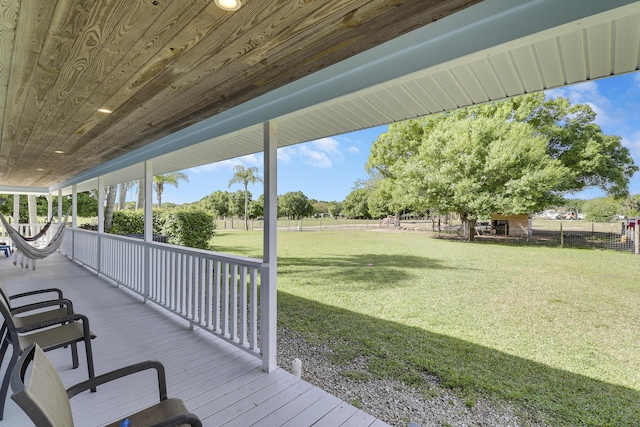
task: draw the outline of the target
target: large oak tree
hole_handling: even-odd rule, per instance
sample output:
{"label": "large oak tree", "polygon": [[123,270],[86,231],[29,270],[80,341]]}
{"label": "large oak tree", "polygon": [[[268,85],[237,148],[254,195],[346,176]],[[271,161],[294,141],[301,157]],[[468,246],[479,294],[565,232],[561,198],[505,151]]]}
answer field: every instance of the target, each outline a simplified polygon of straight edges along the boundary
{"label": "large oak tree", "polygon": [[454,212],[471,221],[495,212],[510,213],[536,212],[558,202],[561,196],[590,187],[597,187],[614,196],[627,194],[629,179],[638,169],[618,136],[605,134],[594,122],[595,114],[588,105],[571,105],[565,98],[545,99],[543,94],[533,94],[394,124],[374,142],[367,165],[368,172],[384,177],[376,190],[385,197],[389,206],[396,209],[404,207],[422,210],[435,209],[441,212]]}

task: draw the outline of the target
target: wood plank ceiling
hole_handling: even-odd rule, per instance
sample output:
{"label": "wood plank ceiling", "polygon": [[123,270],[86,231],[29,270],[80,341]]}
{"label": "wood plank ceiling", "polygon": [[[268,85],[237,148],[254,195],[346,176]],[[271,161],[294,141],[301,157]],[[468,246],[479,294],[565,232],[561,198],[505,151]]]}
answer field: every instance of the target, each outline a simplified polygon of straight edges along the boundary
{"label": "wood plank ceiling", "polygon": [[[223,11],[210,0],[0,0],[0,186],[48,187],[202,120],[238,105],[396,37],[473,5],[482,0],[290,0],[243,0],[242,8],[235,12]],[[112,110],[112,114],[98,112],[99,107]]]}

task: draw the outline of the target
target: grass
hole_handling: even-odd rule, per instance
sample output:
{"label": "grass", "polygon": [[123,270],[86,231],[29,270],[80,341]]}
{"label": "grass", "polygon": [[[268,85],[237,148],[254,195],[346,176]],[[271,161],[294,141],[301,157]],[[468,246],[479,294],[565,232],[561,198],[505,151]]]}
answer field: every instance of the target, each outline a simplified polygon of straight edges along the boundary
{"label": "grass", "polygon": [[[540,418],[550,425],[632,426],[640,424],[640,287],[640,259],[634,255],[604,251],[474,244],[428,238],[423,233],[386,233],[367,231],[282,232],[278,234],[279,324],[303,334],[309,341],[329,343],[334,351],[334,363],[347,364],[362,354],[368,359],[367,373],[353,373],[364,380],[368,377],[396,378],[420,387],[425,373],[438,375],[442,384],[460,394],[470,404],[481,397],[513,403],[527,416]],[[213,238],[216,250],[250,256],[261,257],[261,232],[225,232]]]}

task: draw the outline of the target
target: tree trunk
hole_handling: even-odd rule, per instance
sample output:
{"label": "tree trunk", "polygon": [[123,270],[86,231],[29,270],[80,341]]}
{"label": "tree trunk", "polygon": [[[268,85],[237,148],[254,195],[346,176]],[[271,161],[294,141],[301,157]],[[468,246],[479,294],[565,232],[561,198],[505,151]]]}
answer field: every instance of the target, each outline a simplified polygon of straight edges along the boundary
{"label": "tree trunk", "polygon": [[118,197],[119,195],[119,202],[118,204],[121,211],[125,209],[126,197],[127,187],[128,187],[127,183],[120,183]]}
{"label": "tree trunk", "polygon": [[400,211],[396,211],[395,215],[394,224],[394,228],[398,229],[399,228],[400,228],[401,213]]}
{"label": "tree trunk", "polygon": [[144,209],[145,193],[145,186],[144,179],[142,179],[137,181],[138,191],[138,198],[136,208],[139,209]]}
{"label": "tree trunk", "polygon": [[244,213],[245,227],[245,231],[248,231],[248,194],[247,185],[245,185],[245,200]]}
{"label": "tree trunk", "polygon": [[462,214],[461,215],[462,227],[458,234],[465,240],[470,241],[474,241],[475,233],[475,219],[470,219],[466,213]]}
{"label": "tree trunk", "polygon": [[107,187],[106,198],[106,203],[104,223],[104,227],[105,233],[109,233],[112,226],[113,217],[117,190],[117,185],[112,185]]}
{"label": "tree trunk", "polygon": [[157,198],[158,202],[158,208],[162,207],[161,206],[162,201],[163,185],[160,183],[156,183],[155,187],[156,187]]}

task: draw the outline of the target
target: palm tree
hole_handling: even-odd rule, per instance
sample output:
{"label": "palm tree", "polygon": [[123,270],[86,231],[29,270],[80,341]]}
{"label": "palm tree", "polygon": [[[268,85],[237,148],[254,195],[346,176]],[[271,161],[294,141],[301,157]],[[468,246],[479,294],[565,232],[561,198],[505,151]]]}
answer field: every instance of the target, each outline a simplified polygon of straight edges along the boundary
{"label": "palm tree", "polygon": [[157,194],[158,202],[158,207],[161,207],[161,199],[165,184],[171,185],[177,188],[179,181],[183,180],[189,183],[188,177],[185,173],[181,172],[173,172],[167,174],[154,176],[153,180],[154,180],[153,186]]}
{"label": "palm tree", "polygon": [[246,168],[241,164],[237,164],[234,168],[235,173],[229,183],[229,187],[236,183],[242,183],[244,186],[245,204],[244,208],[245,230],[248,230],[248,189],[247,191],[248,184],[254,184],[257,182],[262,182],[262,178],[258,175],[257,175],[259,171],[257,167],[252,167]]}

